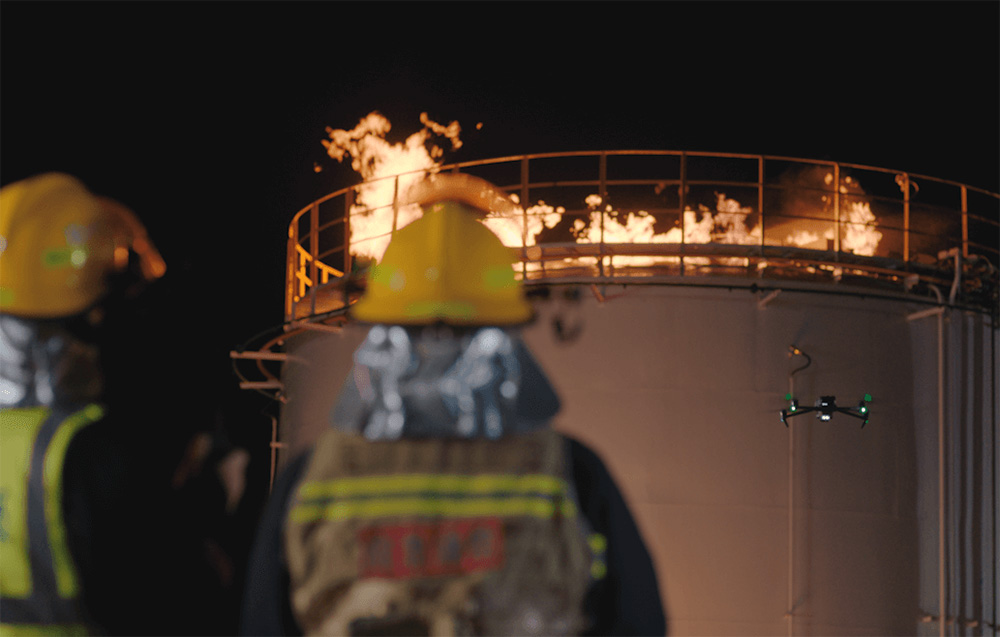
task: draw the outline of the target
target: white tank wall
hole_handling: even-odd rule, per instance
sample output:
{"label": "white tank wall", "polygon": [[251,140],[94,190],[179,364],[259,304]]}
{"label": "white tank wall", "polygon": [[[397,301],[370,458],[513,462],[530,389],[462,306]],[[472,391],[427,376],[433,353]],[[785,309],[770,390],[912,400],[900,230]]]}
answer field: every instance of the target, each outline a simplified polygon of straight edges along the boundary
{"label": "white tank wall", "polygon": [[603,304],[592,295],[583,297],[584,332],[572,346],[556,345],[542,322],[526,335],[566,400],[559,426],[599,449],[628,496],[658,566],[672,634],[783,634],[787,631],[789,434],[777,416],[789,387],[788,374],[806,360],[788,355],[793,342],[812,357],[812,365],[795,377],[796,394],[805,406],[821,395],[835,395],[842,406],[854,405],[866,392],[874,395],[873,421],[862,430],[860,421],[841,414],[826,424],[807,414],[790,420],[795,436],[795,510],[794,630],[796,634],[912,634],[917,595],[915,473],[909,333],[901,311],[894,304],[843,297],[783,293],[762,308],[749,291],[655,287],[605,288]]}
{"label": "white tank wall", "polygon": [[[602,456],[624,492],[656,562],[672,635],[785,635],[789,572],[789,487],[790,435],[794,445],[793,567],[794,634],[916,634],[921,609],[936,613],[937,587],[935,537],[929,537],[926,511],[937,507],[926,499],[927,475],[935,486],[936,437],[926,441],[927,392],[936,397],[936,364],[925,374],[928,352],[936,352],[936,329],[929,340],[923,321],[908,322],[905,316],[916,309],[900,302],[785,291],[766,304],[746,290],[640,286],[599,288],[603,301],[585,287],[579,302],[539,301],[539,318],[523,335],[562,396],[563,408],[555,426],[589,444]],[[290,338],[285,349],[296,358],[287,363],[283,377],[289,401],[282,412],[281,437],[292,453],[306,446],[327,425],[330,409],[365,330],[349,325],[341,334],[311,333]],[[789,357],[788,346],[794,343],[813,358],[812,366],[795,376],[796,395],[805,406],[821,395],[835,395],[842,406],[853,406],[866,393],[873,394],[872,421],[862,431],[859,420],[840,414],[824,424],[810,415],[794,417],[788,430],[778,421],[791,371],[805,360]],[[580,338],[566,344],[554,338],[550,319],[560,312],[567,323],[582,322]],[[966,577],[989,576],[992,559],[967,570]],[[989,544],[997,528],[992,522],[986,532],[971,533],[980,546]],[[972,372],[968,386],[990,386]],[[969,429],[983,429],[983,421],[971,416]]]}
{"label": "white tank wall", "polygon": [[[939,327],[944,354],[942,372],[943,414],[938,414],[938,318],[932,315],[913,321],[911,328],[915,375],[915,427],[918,441],[918,503],[921,591],[920,606],[925,615],[940,617],[942,583],[948,635],[996,635],[1000,630],[997,626],[998,574],[1000,559],[996,552],[1000,519],[997,507],[997,425],[998,417],[996,399],[1000,392],[1000,383],[993,368],[997,351],[996,331],[991,331],[987,318],[976,314],[952,312],[944,313]],[[944,507],[939,506],[938,438],[940,425],[944,438]],[[921,623],[918,635],[939,635],[936,622]],[[943,512],[945,525],[944,544],[940,544],[939,517]],[[939,581],[941,548],[944,552],[944,581]]]}
{"label": "white tank wall", "polygon": [[368,331],[365,327],[355,324],[348,324],[335,333],[324,331],[309,331],[293,336],[286,342],[285,350],[291,358],[283,365],[282,376],[287,402],[282,406],[279,427],[279,438],[284,447],[279,454],[279,467],[303,451],[316,440],[322,431],[327,427],[334,402],[353,363],[353,352],[361,343]]}

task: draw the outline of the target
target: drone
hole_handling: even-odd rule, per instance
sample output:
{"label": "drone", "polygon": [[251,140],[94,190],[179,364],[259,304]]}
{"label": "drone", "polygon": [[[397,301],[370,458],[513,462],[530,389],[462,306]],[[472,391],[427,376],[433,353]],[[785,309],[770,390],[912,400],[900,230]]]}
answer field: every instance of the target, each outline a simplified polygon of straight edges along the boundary
{"label": "drone", "polygon": [[800,408],[797,399],[788,393],[785,398],[790,402],[789,409],[782,409],[780,413],[781,421],[788,428],[787,419],[804,414],[816,412],[818,420],[825,421],[830,421],[834,413],[842,413],[862,420],[861,429],[869,422],[869,410],[868,405],[872,400],[871,394],[865,394],[856,407],[837,407],[835,396],[821,396],[813,407]]}

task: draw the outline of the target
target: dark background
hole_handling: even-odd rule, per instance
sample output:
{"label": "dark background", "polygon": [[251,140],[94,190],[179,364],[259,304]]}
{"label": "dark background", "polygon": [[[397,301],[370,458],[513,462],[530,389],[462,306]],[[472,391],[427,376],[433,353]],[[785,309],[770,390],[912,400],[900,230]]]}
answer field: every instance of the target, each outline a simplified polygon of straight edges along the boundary
{"label": "dark background", "polygon": [[1000,2],[589,2],[412,3],[290,2],[4,2],[0,3],[0,181],[4,184],[48,170],[74,173],[96,192],[118,199],[138,212],[168,263],[168,274],[146,297],[134,325],[119,343],[130,363],[134,413],[149,412],[150,451],[175,459],[193,432],[204,431],[252,451],[249,496],[230,538],[237,560],[268,488],[267,444],[277,404],[239,387],[228,352],[282,321],[285,242],[290,217],[316,197],[359,181],[355,172],[325,155],[326,127],[350,129],[375,109],[394,124],[388,140],[398,143],[420,128],[421,111],[440,123],[460,122],[464,146],[444,156],[447,163],[528,153],[574,150],[657,149],[783,155],[885,167],[1000,190]]}
{"label": "dark background", "polygon": [[703,2],[409,3],[281,2],[0,2],[0,179],[4,184],[47,170],[69,171],[96,191],[121,200],[141,216],[168,263],[168,274],[147,308],[144,336],[134,345],[172,405],[190,406],[177,433],[221,427],[233,442],[254,450],[252,490],[266,489],[266,446],[275,405],[238,387],[227,353],[256,334],[282,322],[285,237],[290,216],[314,198],[359,180],[353,170],[325,156],[325,127],[350,129],[367,113],[379,109],[394,124],[389,141],[400,141],[420,128],[419,114],[462,124],[464,147],[445,156],[447,162],[562,150],[661,149],[783,155],[887,167],[1000,191],[1000,5],[996,2]]}

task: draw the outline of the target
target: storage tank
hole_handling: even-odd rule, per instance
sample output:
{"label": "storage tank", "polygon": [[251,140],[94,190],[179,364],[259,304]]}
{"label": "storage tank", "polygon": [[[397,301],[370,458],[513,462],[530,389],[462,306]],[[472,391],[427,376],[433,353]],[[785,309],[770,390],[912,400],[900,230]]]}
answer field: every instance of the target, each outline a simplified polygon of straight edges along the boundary
{"label": "storage tank", "polygon": [[[511,194],[521,205],[515,214],[483,220],[504,241],[537,309],[537,318],[521,332],[561,396],[563,407],[554,426],[595,448],[621,487],[655,561],[671,634],[692,635],[997,634],[997,278],[999,196],[969,186],[875,167],[765,156],[665,151],[609,151],[515,157],[438,167],[482,176]],[[245,376],[243,386],[271,391],[282,404],[273,442],[276,468],[308,446],[324,428],[365,327],[351,323],[344,310],[359,294],[364,268],[415,212],[400,204],[400,195],[419,173],[334,192],[296,213],[289,227],[285,323],[280,332],[233,357],[256,359],[260,381]]]}

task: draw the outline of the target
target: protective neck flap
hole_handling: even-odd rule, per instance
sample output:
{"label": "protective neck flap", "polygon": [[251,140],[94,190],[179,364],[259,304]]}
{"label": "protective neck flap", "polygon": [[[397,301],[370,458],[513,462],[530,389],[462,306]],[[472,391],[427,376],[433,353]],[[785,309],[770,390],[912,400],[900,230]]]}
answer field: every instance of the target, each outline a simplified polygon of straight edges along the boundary
{"label": "protective neck flap", "polygon": [[345,382],[332,414],[333,426],[348,432],[362,434],[370,440],[393,440],[403,438],[495,438],[533,431],[546,426],[560,408],[559,400],[548,380],[522,341],[508,330],[492,327],[461,331],[442,326],[414,327],[375,325],[354,355],[355,363]]}

